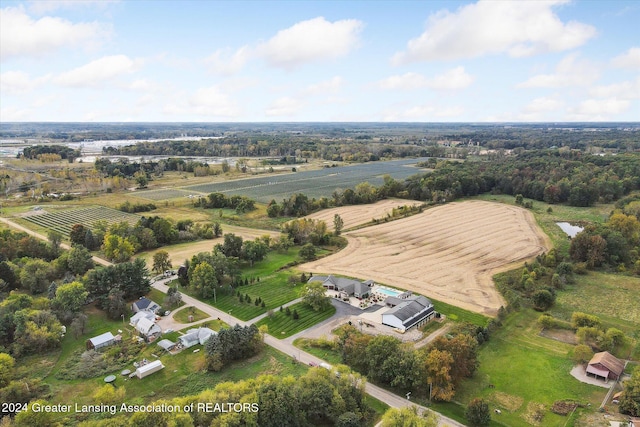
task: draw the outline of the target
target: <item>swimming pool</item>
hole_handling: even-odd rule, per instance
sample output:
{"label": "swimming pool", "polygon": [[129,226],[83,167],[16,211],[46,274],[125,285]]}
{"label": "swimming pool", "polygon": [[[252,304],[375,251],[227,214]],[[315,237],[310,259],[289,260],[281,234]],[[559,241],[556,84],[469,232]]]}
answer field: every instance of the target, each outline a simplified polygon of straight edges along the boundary
{"label": "swimming pool", "polygon": [[403,292],[386,288],[383,288],[381,287],[377,289],[377,292],[384,294],[388,296],[393,296],[395,297],[403,293]]}

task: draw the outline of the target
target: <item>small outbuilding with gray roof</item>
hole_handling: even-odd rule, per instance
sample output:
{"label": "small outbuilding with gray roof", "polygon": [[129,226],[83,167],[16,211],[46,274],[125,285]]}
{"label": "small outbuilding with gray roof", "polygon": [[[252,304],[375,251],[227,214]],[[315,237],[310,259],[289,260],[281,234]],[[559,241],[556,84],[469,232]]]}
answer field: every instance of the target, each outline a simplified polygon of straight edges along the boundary
{"label": "small outbuilding with gray roof", "polygon": [[87,349],[92,349],[97,350],[101,348],[109,346],[115,343],[116,337],[114,337],[110,331],[105,333],[87,340],[86,345]]}
{"label": "small outbuilding with gray roof", "polygon": [[428,321],[435,316],[435,310],[433,305],[430,300],[423,296],[413,296],[404,300],[394,307],[382,314],[382,324],[395,328],[403,332],[415,326],[420,326]]}

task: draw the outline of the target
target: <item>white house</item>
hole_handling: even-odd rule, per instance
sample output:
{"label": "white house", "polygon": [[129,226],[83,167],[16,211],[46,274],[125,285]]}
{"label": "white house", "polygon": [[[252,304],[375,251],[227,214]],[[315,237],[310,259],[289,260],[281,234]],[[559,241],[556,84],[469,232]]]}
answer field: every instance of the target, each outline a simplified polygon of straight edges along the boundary
{"label": "white house", "polygon": [[204,327],[200,327],[200,328],[188,330],[186,334],[179,337],[180,342],[184,348],[189,348],[197,344],[204,345],[212,336],[218,333],[208,328]]}
{"label": "white house", "polygon": [[423,296],[414,296],[404,300],[394,307],[382,314],[382,324],[393,327],[403,332],[415,326],[419,326],[425,323],[435,316],[435,312],[434,307],[430,300]]}
{"label": "white house", "polygon": [[155,320],[155,314],[151,312],[143,310],[144,311],[139,311],[134,314],[130,319],[130,325],[134,327],[136,326],[139,321],[140,320],[144,318],[153,321]]}

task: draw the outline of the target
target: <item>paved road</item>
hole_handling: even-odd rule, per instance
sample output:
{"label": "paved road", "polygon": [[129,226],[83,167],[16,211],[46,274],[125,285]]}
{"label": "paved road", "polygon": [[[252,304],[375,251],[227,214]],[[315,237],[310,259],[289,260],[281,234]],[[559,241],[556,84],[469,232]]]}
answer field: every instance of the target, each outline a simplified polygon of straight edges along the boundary
{"label": "paved road", "polygon": [[[264,343],[286,354],[302,363],[308,364],[312,362],[319,364],[325,361],[301,350],[288,341],[280,340],[268,334],[264,338]],[[399,408],[410,406],[416,406],[419,412],[430,411],[428,408],[418,405],[379,387],[367,382],[365,386],[365,392],[392,407]],[[205,313],[214,318],[218,318],[231,325],[238,324],[242,326],[247,326],[253,321],[245,322],[230,315],[190,296],[182,294],[182,299],[186,305],[194,306]],[[48,240],[46,236],[32,231],[13,222],[5,218],[0,217],[1,221],[12,227],[44,240]],[[465,425],[435,412],[438,417],[440,426],[465,427]],[[169,290],[166,283],[174,279],[172,278],[167,278],[152,283],[153,287],[165,293]],[[111,265],[111,263],[98,257],[94,257],[95,262],[104,265]],[[62,247],[68,249],[68,244]],[[206,319],[196,323],[206,322]]]}

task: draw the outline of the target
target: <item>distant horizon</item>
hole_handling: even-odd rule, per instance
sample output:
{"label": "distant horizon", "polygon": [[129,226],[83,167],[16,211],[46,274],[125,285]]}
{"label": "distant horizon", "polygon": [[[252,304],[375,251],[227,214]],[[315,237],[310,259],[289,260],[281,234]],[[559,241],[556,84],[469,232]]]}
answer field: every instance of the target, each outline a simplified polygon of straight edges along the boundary
{"label": "distant horizon", "polygon": [[621,0],[604,1],[534,0],[503,1],[479,0],[388,1],[266,1],[262,2],[206,1],[79,1],[3,0],[0,10],[0,122],[25,123],[213,123],[563,123],[634,122],[640,120],[640,41],[637,36],[637,24],[640,20],[640,3]]}

